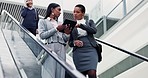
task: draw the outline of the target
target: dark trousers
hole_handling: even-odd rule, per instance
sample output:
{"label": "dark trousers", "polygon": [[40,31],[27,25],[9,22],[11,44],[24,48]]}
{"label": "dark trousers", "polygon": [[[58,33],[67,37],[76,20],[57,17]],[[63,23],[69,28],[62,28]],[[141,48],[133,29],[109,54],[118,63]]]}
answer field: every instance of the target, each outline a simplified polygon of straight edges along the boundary
{"label": "dark trousers", "polygon": [[34,35],[36,36],[36,28],[25,28],[28,30]]}

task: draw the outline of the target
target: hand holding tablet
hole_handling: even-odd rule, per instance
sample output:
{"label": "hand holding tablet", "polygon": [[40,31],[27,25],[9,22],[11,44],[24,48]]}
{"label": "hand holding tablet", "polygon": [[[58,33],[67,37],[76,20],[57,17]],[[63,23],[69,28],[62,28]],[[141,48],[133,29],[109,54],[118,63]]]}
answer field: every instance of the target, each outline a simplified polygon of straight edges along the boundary
{"label": "hand holding tablet", "polygon": [[64,27],[65,29],[60,31],[60,32],[64,32],[64,34],[66,29],[66,31],[67,32],[68,32],[68,28],[71,32],[75,26],[77,23],[77,22],[72,20],[66,19],[65,19],[63,24],[62,25],[67,27]]}
{"label": "hand holding tablet", "polygon": [[65,18],[63,25],[64,25],[68,24],[66,25],[70,24],[71,27],[74,27],[77,23],[77,22],[72,20],[66,19]]}

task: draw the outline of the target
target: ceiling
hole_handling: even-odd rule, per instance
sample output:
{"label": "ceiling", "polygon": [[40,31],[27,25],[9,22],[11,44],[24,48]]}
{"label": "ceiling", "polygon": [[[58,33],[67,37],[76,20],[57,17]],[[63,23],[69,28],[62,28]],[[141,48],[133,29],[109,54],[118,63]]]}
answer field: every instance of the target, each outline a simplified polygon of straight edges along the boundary
{"label": "ceiling", "polygon": [[[46,7],[50,4],[48,3],[54,2],[60,4],[64,10],[67,10],[72,11],[75,5],[81,3],[79,4],[83,4],[86,8],[86,13],[90,12],[93,7],[100,1],[98,0],[93,0],[89,1],[85,0],[34,0],[34,5],[36,5]],[[24,3],[24,0],[0,0],[1,1],[10,1]]]}

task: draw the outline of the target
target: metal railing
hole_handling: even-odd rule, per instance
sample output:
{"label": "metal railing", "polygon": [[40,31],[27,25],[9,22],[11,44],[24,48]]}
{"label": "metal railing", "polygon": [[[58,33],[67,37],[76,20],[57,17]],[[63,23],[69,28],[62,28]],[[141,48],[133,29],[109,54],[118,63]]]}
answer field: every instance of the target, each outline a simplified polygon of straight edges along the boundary
{"label": "metal railing", "polygon": [[[140,4],[145,1],[143,0],[138,0],[140,1],[136,3],[130,8],[127,7],[130,2],[127,2],[131,0],[129,0],[121,0],[118,4],[117,3],[115,7],[114,5],[114,8],[108,13],[106,14],[108,15],[104,15],[100,18],[98,18],[97,22],[96,20],[96,25],[98,29],[103,31],[99,34],[98,33],[99,37],[98,38],[100,37],[106,32],[114,25],[119,21],[120,20],[123,18],[129,13],[133,10]],[[115,23],[111,26],[109,25],[107,21],[108,19],[112,19],[116,21],[118,21]],[[104,26],[98,27],[99,26],[102,25]],[[134,1],[133,2],[134,4]]]}
{"label": "metal railing", "polygon": [[[31,49],[33,53],[36,57],[37,59],[37,55],[38,56],[40,52],[44,50],[48,55],[48,56],[52,57],[55,61],[59,63],[71,77],[80,78],[85,78],[84,76],[69,64],[65,61],[63,61],[65,60],[61,58],[63,57],[60,57],[56,54],[50,49],[45,45],[38,39],[32,34],[24,28],[23,28],[19,22],[11,15],[6,11],[4,9],[1,14],[2,17],[1,18],[0,25],[2,26],[1,29],[7,29],[13,31],[17,31],[22,39],[23,39],[30,48]],[[10,26],[10,23],[12,23],[12,26],[10,27],[7,27],[8,25],[9,22],[9,26]],[[29,42],[28,40],[29,38]],[[40,64],[42,64],[41,62]],[[19,69],[18,71],[20,71]]]}
{"label": "metal railing", "polygon": [[95,40],[101,43],[111,47],[115,49],[130,55],[138,58],[143,60],[144,61],[148,62],[148,58],[139,54],[132,52],[130,52],[124,49],[118,47],[110,43],[108,43],[104,41],[97,38],[95,38]]}

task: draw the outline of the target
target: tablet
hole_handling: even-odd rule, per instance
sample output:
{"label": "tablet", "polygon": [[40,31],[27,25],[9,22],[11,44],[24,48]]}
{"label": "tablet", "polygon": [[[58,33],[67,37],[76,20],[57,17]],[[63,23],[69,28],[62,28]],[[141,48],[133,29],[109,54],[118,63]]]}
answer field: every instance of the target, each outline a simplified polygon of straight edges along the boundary
{"label": "tablet", "polygon": [[[66,19],[65,18],[63,25],[63,26],[67,24],[68,26],[70,23],[70,30],[74,30],[73,29],[75,26],[77,22],[72,20]],[[59,31],[62,32],[64,33],[64,30]]]}
{"label": "tablet", "polygon": [[63,25],[64,25],[68,24],[66,25],[70,24],[70,29],[73,29],[77,23],[77,22],[69,19],[65,19]]}

